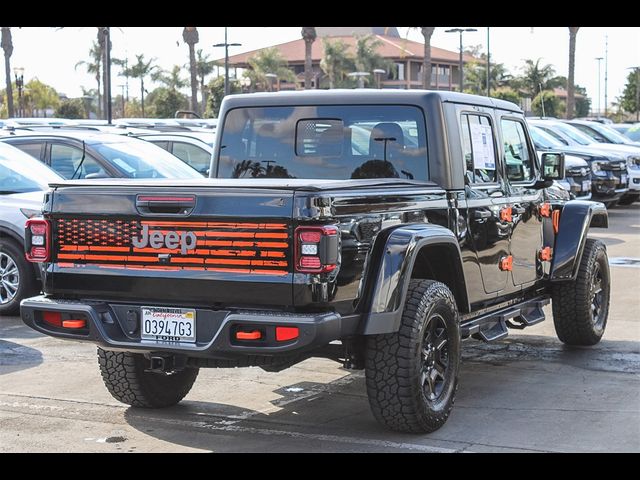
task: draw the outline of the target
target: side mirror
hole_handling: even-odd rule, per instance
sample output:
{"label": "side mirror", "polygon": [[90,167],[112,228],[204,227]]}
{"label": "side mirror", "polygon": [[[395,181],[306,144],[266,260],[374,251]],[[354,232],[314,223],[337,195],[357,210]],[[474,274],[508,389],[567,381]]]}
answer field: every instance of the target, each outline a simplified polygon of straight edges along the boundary
{"label": "side mirror", "polygon": [[565,155],[561,152],[546,152],[541,155],[542,171],[542,180],[561,180],[565,178]]}

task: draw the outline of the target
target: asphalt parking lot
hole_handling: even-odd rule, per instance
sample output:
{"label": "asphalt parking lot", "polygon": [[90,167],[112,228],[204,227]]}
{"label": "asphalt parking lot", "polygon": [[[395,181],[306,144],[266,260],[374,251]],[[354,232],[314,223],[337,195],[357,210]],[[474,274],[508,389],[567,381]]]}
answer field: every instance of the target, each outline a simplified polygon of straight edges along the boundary
{"label": "asphalt parking lot", "polygon": [[281,373],[267,373],[258,368],[202,370],[192,392],[176,407],[153,411],[130,408],[113,400],[104,387],[97,366],[95,347],[58,340],[41,335],[23,325],[18,317],[0,317],[0,452],[170,452],[193,451],[234,452],[396,452],[640,451],[640,295],[640,204],[611,209],[609,230],[592,230],[592,235],[606,242],[611,264],[613,291],[607,332],[599,345],[589,348],[566,348],[556,339],[548,306],[547,321],[489,345],[473,340],[463,343],[463,363],[456,405],[445,427],[430,435],[393,434],[377,424],[369,410],[362,372],[350,373],[329,360],[311,359]]}

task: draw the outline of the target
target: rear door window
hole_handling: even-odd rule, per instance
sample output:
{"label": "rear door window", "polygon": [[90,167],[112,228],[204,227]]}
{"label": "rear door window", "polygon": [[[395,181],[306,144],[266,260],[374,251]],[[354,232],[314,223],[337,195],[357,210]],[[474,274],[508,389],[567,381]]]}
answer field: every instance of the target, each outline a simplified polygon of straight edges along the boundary
{"label": "rear door window", "polygon": [[92,156],[87,153],[83,156],[83,149],[70,145],[53,143],[51,146],[50,161],[50,167],[55,171],[66,179],[84,179],[87,175],[94,174],[107,177],[106,173],[99,163]]}
{"label": "rear door window", "polygon": [[413,106],[379,105],[314,106],[249,108],[237,108],[227,113],[220,143],[217,177],[225,178],[243,178],[247,177],[345,179],[374,178],[401,178],[415,180],[428,180],[427,142],[424,116],[421,109]]}
{"label": "rear door window", "polygon": [[497,183],[497,158],[495,148],[495,135],[490,121],[487,116],[474,114],[462,114],[461,119],[461,126],[462,146],[466,172],[466,182],[469,184],[474,184]]}

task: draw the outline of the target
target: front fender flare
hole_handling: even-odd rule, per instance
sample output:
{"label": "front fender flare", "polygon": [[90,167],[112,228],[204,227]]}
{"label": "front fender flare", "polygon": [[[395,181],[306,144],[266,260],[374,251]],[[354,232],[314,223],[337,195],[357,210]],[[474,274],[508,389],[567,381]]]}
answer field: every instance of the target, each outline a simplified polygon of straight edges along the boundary
{"label": "front fender flare", "polygon": [[387,237],[383,247],[380,251],[374,247],[381,255],[381,260],[368,276],[371,280],[367,298],[368,311],[364,316],[362,334],[369,335],[395,332],[399,328],[405,300],[411,277],[412,272],[418,253],[423,247],[433,245],[443,245],[450,249],[455,263],[450,267],[457,270],[457,278],[462,278],[462,288],[464,292],[464,302],[468,302],[465,289],[460,250],[457,238],[449,229],[438,225],[428,224],[411,224],[400,226],[393,230]]}
{"label": "front fender flare", "polygon": [[590,226],[604,228],[608,228],[608,214],[605,205],[599,202],[573,200],[566,203],[561,211],[558,231],[555,241],[554,251],[549,278],[552,282],[575,280],[586,241],[588,231]]}

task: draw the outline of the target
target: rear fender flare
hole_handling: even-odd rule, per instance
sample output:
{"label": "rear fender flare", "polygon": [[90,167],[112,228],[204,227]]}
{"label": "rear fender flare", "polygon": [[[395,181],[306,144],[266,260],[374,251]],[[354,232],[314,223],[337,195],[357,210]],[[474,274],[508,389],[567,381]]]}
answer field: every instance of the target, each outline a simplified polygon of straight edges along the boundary
{"label": "rear fender flare", "polygon": [[366,298],[367,312],[363,317],[361,333],[366,335],[396,332],[399,328],[404,304],[415,263],[419,253],[424,247],[437,246],[445,247],[453,260],[451,267],[455,271],[458,284],[455,289],[458,293],[456,299],[463,308],[468,308],[468,299],[464,280],[460,250],[457,238],[449,229],[438,225],[428,224],[411,224],[398,227],[387,236],[379,236],[377,240],[385,243],[381,248],[373,248],[372,252],[378,252],[382,259],[366,278],[371,278]]}

